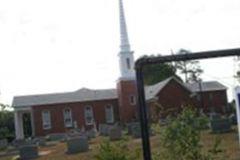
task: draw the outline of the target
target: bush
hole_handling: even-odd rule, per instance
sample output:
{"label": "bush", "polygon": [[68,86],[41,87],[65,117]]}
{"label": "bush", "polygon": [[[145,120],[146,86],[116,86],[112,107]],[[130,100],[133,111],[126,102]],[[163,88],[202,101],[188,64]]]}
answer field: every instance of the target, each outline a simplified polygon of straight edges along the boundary
{"label": "bush", "polygon": [[136,149],[134,153],[130,152],[126,143],[124,140],[117,142],[110,142],[109,140],[105,140],[100,144],[99,153],[94,157],[98,160],[138,160],[140,156],[140,150],[138,149]]}
{"label": "bush", "polygon": [[[196,112],[196,111],[188,107],[185,107],[182,112],[182,113],[178,115],[175,119],[171,119],[169,124],[164,128],[163,128],[161,134],[160,132],[161,142],[161,152],[155,153],[153,157],[156,160],[162,159],[167,160],[174,160],[178,159],[179,160],[211,160],[213,156],[209,153],[205,153],[203,150],[203,147],[200,142],[201,130],[206,127],[208,121],[207,119],[203,117],[199,117]],[[217,143],[218,146],[221,143]],[[217,147],[216,145],[215,148]]]}

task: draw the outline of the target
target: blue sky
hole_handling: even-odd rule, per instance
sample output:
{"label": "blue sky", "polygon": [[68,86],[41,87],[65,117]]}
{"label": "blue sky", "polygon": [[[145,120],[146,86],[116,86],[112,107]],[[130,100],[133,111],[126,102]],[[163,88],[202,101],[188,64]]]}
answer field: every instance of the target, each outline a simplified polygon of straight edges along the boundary
{"label": "blue sky", "polygon": [[[43,93],[73,91],[82,87],[95,88],[115,88],[115,84],[119,74],[118,62],[119,42],[120,37],[119,33],[118,4],[118,0],[43,0],[39,1],[33,0],[9,0],[0,2],[0,93],[0,101],[6,103],[10,103],[14,95],[36,94]],[[240,0],[193,0],[124,0],[125,9],[130,42],[133,50],[135,51],[135,58],[145,54],[170,54],[171,50],[176,51],[181,48],[197,51],[240,47],[240,24],[239,20],[240,12]],[[227,59],[213,60],[208,60],[201,63],[205,73],[202,77],[206,80],[219,80],[229,87],[229,96],[231,97],[231,90],[237,83],[232,79],[232,75],[236,69],[237,64],[233,62],[232,58]]]}

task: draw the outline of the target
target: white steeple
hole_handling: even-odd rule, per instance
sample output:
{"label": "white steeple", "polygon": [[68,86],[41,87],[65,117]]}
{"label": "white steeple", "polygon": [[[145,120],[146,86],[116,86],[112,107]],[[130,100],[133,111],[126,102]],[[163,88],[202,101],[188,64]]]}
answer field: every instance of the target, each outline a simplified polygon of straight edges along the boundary
{"label": "white steeple", "polygon": [[120,79],[130,80],[135,79],[134,61],[133,53],[130,46],[128,36],[126,22],[125,17],[123,4],[122,0],[119,0],[119,4],[120,20],[120,36],[121,40],[119,56],[119,60],[120,70],[121,74]]}

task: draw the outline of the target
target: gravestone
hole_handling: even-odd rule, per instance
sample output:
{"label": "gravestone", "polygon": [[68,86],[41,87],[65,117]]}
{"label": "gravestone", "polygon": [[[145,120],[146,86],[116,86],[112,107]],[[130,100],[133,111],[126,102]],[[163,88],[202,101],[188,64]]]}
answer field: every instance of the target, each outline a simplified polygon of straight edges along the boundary
{"label": "gravestone", "polygon": [[18,140],[14,140],[13,142],[13,146],[18,147],[16,148],[26,145],[30,145],[34,144],[34,141],[32,140],[24,139],[20,139]]}
{"label": "gravestone", "polygon": [[109,131],[109,137],[111,141],[118,140],[120,140],[122,136],[122,133],[121,128],[117,126],[114,126],[110,128]]}
{"label": "gravestone", "polygon": [[72,154],[81,152],[85,152],[88,151],[89,146],[88,144],[88,140],[86,136],[81,136],[79,137],[69,138],[67,141],[67,152],[68,154]]}
{"label": "gravestone", "polygon": [[20,159],[24,160],[28,160],[33,159],[38,157],[38,149],[37,145],[23,145],[25,146],[21,146],[19,150],[20,158]]}
{"label": "gravestone", "polygon": [[82,136],[87,134],[85,132],[81,132],[81,130],[77,129],[73,129],[75,130],[71,130],[67,133],[67,137],[73,137],[71,138],[76,137]]}
{"label": "gravestone", "polygon": [[164,118],[160,118],[159,120],[159,124],[160,126],[164,126],[167,125],[167,120]]}
{"label": "gravestone", "polygon": [[210,115],[210,120],[216,120],[221,119],[221,115],[220,114],[212,113]]}
{"label": "gravestone", "polygon": [[100,135],[104,136],[108,136],[109,134],[109,128],[110,126],[106,124],[99,124],[99,131]]}
{"label": "gravestone", "polygon": [[141,136],[141,128],[140,123],[132,123],[131,126],[132,137],[135,138],[140,138]]}
{"label": "gravestone", "polygon": [[132,123],[128,123],[127,126],[127,134],[130,135],[132,134]]}
{"label": "gravestone", "polygon": [[229,116],[229,120],[230,119],[232,124],[235,125],[237,125],[237,118],[236,114],[232,114]]}
{"label": "gravestone", "polygon": [[33,140],[34,144],[35,144],[39,146],[46,146],[46,139],[44,138],[36,138]]}
{"label": "gravestone", "polygon": [[47,139],[51,141],[62,141],[66,140],[66,136],[67,138],[66,134],[62,133],[55,133],[47,135]]}
{"label": "gravestone", "polygon": [[231,131],[231,121],[227,118],[222,118],[218,119],[210,120],[210,123],[211,129],[213,133],[223,133]]}
{"label": "gravestone", "polygon": [[5,149],[8,147],[8,143],[7,139],[1,139],[0,142],[0,150]]}
{"label": "gravestone", "polygon": [[97,134],[97,131],[94,129],[92,129],[88,131],[87,130],[86,134],[89,139],[94,138],[96,138]]}

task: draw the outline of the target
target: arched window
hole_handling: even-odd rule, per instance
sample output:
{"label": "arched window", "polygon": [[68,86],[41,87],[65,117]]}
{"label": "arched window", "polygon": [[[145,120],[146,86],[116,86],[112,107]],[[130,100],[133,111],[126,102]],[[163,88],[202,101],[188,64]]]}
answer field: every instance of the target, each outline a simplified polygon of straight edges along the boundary
{"label": "arched window", "polygon": [[85,121],[86,125],[92,125],[94,122],[94,118],[93,113],[92,106],[86,106],[84,112],[85,117]]}
{"label": "arched window", "polygon": [[136,97],[134,95],[130,95],[129,99],[130,97],[130,104],[132,105],[136,105]]}
{"label": "arched window", "polygon": [[72,127],[73,123],[72,122],[72,116],[71,109],[67,108],[63,110],[64,122],[65,127]]}
{"label": "arched window", "polygon": [[49,110],[45,110],[43,111],[42,112],[42,122],[43,128],[44,130],[51,129],[51,120],[50,111]]}
{"label": "arched window", "polygon": [[105,109],[105,113],[106,123],[113,123],[114,121],[114,115],[113,106],[111,105],[106,105]]}

